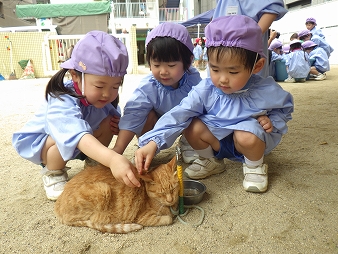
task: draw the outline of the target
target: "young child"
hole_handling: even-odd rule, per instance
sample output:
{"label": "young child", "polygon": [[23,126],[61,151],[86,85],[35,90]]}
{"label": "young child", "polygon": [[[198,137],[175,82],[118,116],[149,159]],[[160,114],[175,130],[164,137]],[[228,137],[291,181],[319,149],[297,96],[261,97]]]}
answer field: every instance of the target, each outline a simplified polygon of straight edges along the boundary
{"label": "young child", "polygon": [[331,54],[334,50],[330,45],[329,43],[328,43],[323,39],[317,35],[311,34],[313,33],[308,30],[306,29],[307,30],[303,30],[298,33],[299,37],[299,40],[306,41],[310,40],[317,44],[319,48],[320,47],[323,48],[327,54],[328,58],[329,58]]}
{"label": "young child", "polygon": [[299,36],[298,37],[298,33],[293,33],[290,37],[290,41],[295,40],[297,40]]}
{"label": "young child", "polygon": [[202,69],[204,70],[206,68],[208,60],[207,53],[207,48],[205,47],[203,48],[202,59],[202,64],[203,68]]}
{"label": "young child", "polygon": [[302,48],[303,48],[305,52],[309,54],[310,62],[313,60],[313,63],[310,70],[310,74],[313,78],[310,78],[318,81],[326,79],[326,71],[330,71],[330,67],[329,60],[325,51],[316,44],[310,40],[302,43]]}
{"label": "young child", "polygon": [[[62,192],[68,179],[68,175],[65,168],[67,161],[75,158],[81,152],[104,165],[110,167],[115,178],[129,186],[141,186],[132,172],[133,166],[127,159],[108,148],[113,135],[118,133],[118,122],[120,114],[111,103],[117,98],[119,89],[122,84],[128,63],[127,49],[120,40],[106,33],[99,31],[91,31],[84,36],[75,46],[70,59],[61,64],[62,69],[51,78],[47,85],[45,95],[46,100],[31,120],[20,130],[14,133],[12,139],[13,145],[20,156],[36,164],[42,165],[43,169],[41,170],[44,187],[48,199],[56,200]],[[64,83],[64,76],[69,71],[73,80]]]}
{"label": "young child", "polygon": [[320,37],[325,40],[325,37],[321,30],[322,29],[317,28],[316,25],[317,27],[316,19],[312,17],[308,18],[307,18],[305,23],[306,29],[310,31],[313,35],[316,35]]}
{"label": "young child", "polygon": [[[216,18],[221,16],[238,15],[244,15],[249,17],[255,20],[258,24],[260,26],[263,39],[263,51],[266,56],[268,55],[269,28],[273,22],[280,19],[287,13],[287,9],[285,9],[283,0],[256,1],[250,0],[243,1],[233,0],[218,0],[213,17]],[[269,74],[269,67],[267,63],[259,74],[263,77],[267,77]]]}
{"label": "young child", "polygon": [[[135,135],[138,137],[153,128],[155,124],[162,115],[181,102],[181,100],[187,96],[193,86],[197,85],[201,79],[199,72],[191,66],[193,59],[193,45],[187,29],[182,25],[170,22],[161,24],[153,29],[146,38],[146,44],[147,52],[146,57],[152,73],[144,78],[128,100],[124,108],[124,113],[120,120],[119,125],[120,132],[113,149],[121,155]],[[182,135],[181,141],[183,148],[183,158],[185,162],[190,163],[198,157]]]}
{"label": "young child", "polygon": [[277,39],[274,39],[271,43],[268,49],[270,50],[271,54],[269,65],[270,75],[271,76],[276,80],[276,73],[275,62],[279,60],[283,60],[282,42]]}
{"label": "young child", "polygon": [[203,79],[188,95],[182,102],[160,118],[154,129],[148,132],[139,138],[139,144],[141,148],[136,151],[135,156],[136,168],[141,172],[147,171],[154,155],[161,150],[170,147],[182,131],[190,144],[200,156],[196,161],[185,170],[185,174],[191,179],[200,179],[225,171],[225,166],[223,159],[226,158],[243,163],[244,179],[243,184],[245,191],[256,192],[263,192],[267,190],[268,182],[267,165],[263,163],[264,155],[268,153],[280,143],[283,134],[287,132],[286,122],[290,120],[293,109],[293,99],[291,94],[283,90],[271,77],[263,78],[255,74],[263,68],[266,59],[263,50],[263,45],[259,26],[253,19],[242,15],[215,18],[205,27],[206,42],[210,71],[210,78]]}
{"label": "young child", "polygon": [[284,82],[289,83],[301,82],[305,82],[308,75],[310,71],[310,67],[308,55],[302,50],[301,43],[303,43],[299,40],[294,40],[290,42],[290,52],[285,58],[286,63],[285,63],[288,75],[288,78],[284,80]]}
{"label": "young child", "polygon": [[194,61],[194,67],[199,68],[201,67],[202,59],[203,50],[202,47],[202,43],[203,43],[201,39],[199,38],[197,38],[196,41],[196,45],[193,49]]}

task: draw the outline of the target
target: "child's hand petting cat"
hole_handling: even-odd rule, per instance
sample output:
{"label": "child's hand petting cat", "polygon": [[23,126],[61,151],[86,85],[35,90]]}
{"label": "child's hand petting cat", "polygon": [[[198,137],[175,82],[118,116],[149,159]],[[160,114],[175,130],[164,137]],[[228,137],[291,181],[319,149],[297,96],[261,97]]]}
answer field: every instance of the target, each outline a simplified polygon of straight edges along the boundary
{"label": "child's hand petting cat", "polygon": [[273,129],[273,126],[271,121],[269,117],[265,115],[264,115],[257,117],[257,120],[263,128],[267,133],[271,133]]}
{"label": "child's hand petting cat", "polygon": [[141,187],[140,183],[135,176],[133,172],[133,169],[135,173],[136,171],[135,166],[127,159],[121,155],[119,155],[120,159],[117,160],[117,158],[112,159],[110,164],[110,168],[115,179],[122,183],[123,183],[130,187]]}
{"label": "child's hand petting cat", "polygon": [[155,142],[154,141],[150,141],[148,144],[136,150],[135,155],[135,165],[140,175],[141,174],[145,173],[148,171],[152,160],[155,155],[157,148],[157,146]]}

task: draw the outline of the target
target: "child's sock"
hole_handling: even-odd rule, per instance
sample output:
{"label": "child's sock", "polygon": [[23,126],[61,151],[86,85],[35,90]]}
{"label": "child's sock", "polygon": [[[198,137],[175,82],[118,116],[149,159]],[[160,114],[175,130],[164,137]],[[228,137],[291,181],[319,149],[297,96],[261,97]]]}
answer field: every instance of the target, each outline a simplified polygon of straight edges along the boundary
{"label": "child's sock", "polygon": [[196,153],[200,156],[204,158],[210,158],[214,157],[214,153],[212,148],[210,145],[206,148],[201,150],[195,150]]}
{"label": "child's sock", "polygon": [[245,163],[248,167],[255,168],[262,164],[263,163],[264,155],[260,160],[256,161],[252,161],[247,158],[244,156]]}

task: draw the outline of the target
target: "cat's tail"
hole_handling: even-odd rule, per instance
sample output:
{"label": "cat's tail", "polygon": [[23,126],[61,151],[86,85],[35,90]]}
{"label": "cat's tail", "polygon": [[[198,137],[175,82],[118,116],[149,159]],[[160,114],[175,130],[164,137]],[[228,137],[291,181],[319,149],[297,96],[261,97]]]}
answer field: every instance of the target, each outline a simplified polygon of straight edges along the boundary
{"label": "cat's tail", "polygon": [[96,229],[104,233],[118,233],[120,234],[127,233],[135,231],[137,231],[143,228],[143,226],[139,224],[134,223],[126,224],[118,223],[120,224],[104,224],[94,223],[90,221],[77,221],[79,222],[75,223],[76,225],[73,224],[73,226],[84,226],[91,228]]}

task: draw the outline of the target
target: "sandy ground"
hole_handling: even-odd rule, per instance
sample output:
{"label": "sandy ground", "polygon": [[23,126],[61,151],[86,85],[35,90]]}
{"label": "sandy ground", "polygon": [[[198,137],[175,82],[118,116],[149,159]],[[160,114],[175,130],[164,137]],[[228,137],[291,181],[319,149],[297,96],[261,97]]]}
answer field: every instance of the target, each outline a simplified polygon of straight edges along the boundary
{"label": "sandy ground", "polygon": [[[333,66],[325,81],[311,81],[304,83],[280,84],[294,95],[295,105],[293,120],[289,122],[289,132],[283,139],[281,143],[265,160],[269,167],[269,190],[263,194],[246,193],[242,187],[243,174],[240,164],[227,161],[227,172],[202,180],[207,187],[207,192],[199,206],[205,210],[205,219],[199,227],[183,224],[177,220],[171,226],[146,228],[140,231],[123,235],[103,234],[92,229],[71,227],[60,224],[56,219],[53,212],[54,202],[46,200],[39,171],[40,167],[29,162],[18,156],[11,144],[12,132],[17,130],[31,117],[44,98],[44,90],[47,79],[20,81],[0,81],[1,116],[0,121],[0,140],[1,144],[0,165],[0,253],[166,253],[338,253],[338,211],[337,207],[338,187],[338,97],[337,92],[338,66]],[[127,75],[121,96],[122,106],[143,75]],[[71,177],[81,170],[83,163],[79,161],[73,161],[67,164],[73,168],[69,171]],[[160,152],[158,162],[166,161],[174,155],[174,148]],[[184,219],[192,224],[199,214],[198,210],[191,210]],[[131,159],[136,148],[135,142],[128,147],[125,155]]]}

